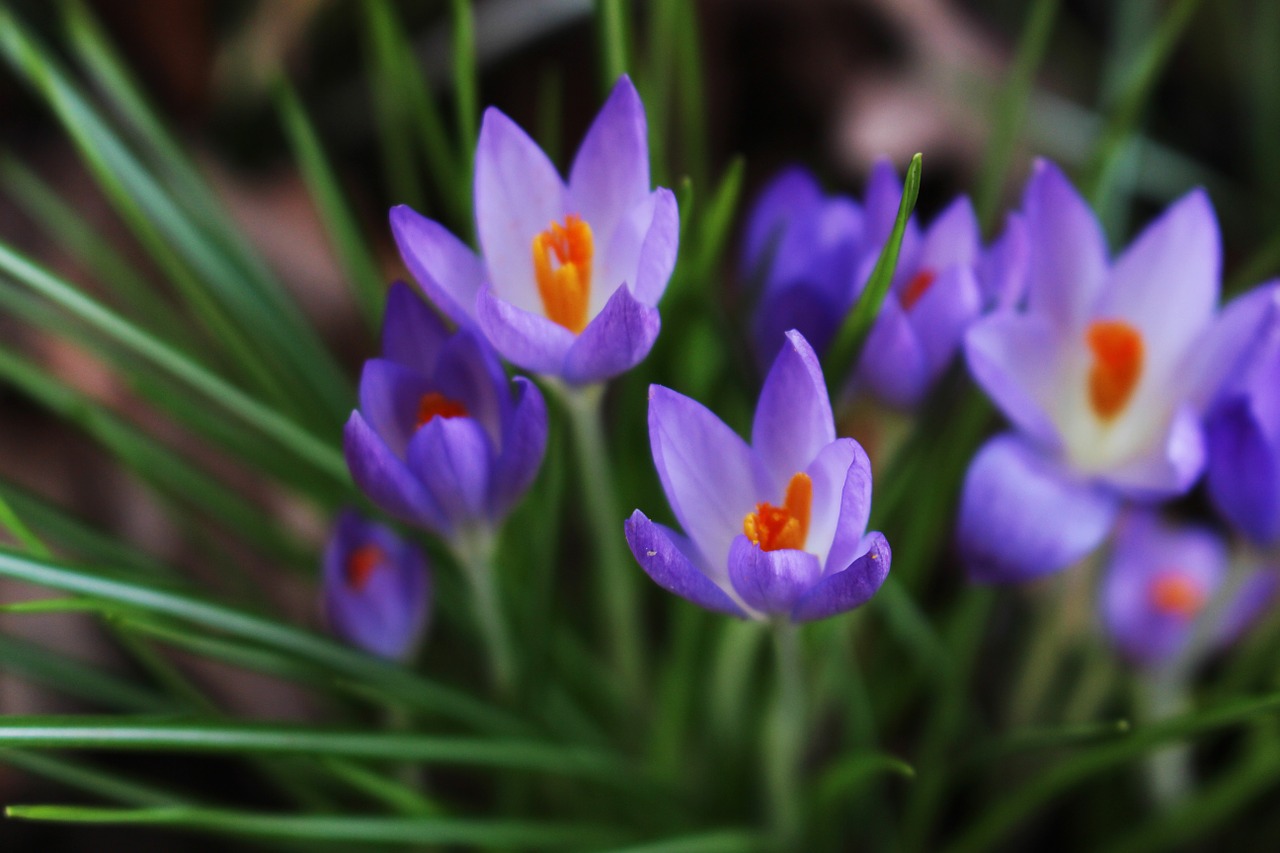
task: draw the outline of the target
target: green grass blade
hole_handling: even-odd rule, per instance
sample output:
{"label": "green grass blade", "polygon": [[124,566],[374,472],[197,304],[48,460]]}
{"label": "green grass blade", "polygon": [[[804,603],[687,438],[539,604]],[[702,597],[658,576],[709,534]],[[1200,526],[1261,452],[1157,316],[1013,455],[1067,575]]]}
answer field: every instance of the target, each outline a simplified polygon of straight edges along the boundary
{"label": "green grass blade", "polygon": [[864,785],[880,775],[894,775],[907,779],[915,778],[915,770],[909,764],[895,757],[879,753],[859,752],[842,759],[831,766],[816,783],[813,800],[819,808],[826,809],[851,801]]}
{"label": "green grass blade", "polygon": [[4,749],[0,753],[0,763],[111,800],[136,806],[170,806],[183,804],[184,799],[173,794],[167,784],[163,789],[129,780],[82,763],[41,753]]}
{"label": "green grass blade", "polygon": [[863,346],[892,282],[904,233],[918,196],[922,166],[922,154],[916,154],[912,159],[904,181],[904,189],[893,229],[850,315],[846,318],[838,332],[824,364],[824,370],[832,397],[836,396],[842,391],[850,373],[856,366]]}
{"label": "green grass blade", "polygon": [[470,0],[451,0],[454,98],[455,98],[457,131],[461,153],[452,195],[460,200],[465,200],[464,210],[471,211],[472,181],[475,153],[479,129],[479,78],[476,55],[474,14]]}
{"label": "green grass blade", "polygon": [[0,633],[0,665],[4,670],[68,696],[105,708],[131,712],[151,712],[176,710],[173,701],[153,690],[142,687],[104,670],[100,665],[84,663],[60,654],[47,648]]}
{"label": "green grass blade", "polygon": [[602,92],[606,94],[611,90],[615,82],[630,69],[629,51],[630,45],[630,4],[625,0],[595,0],[595,15],[598,31],[601,82]]}
{"label": "green grass blade", "polygon": [[761,834],[743,830],[722,830],[681,836],[663,840],[622,847],[609,848],[608,853],[749,853],[769,848],[768,840]]}

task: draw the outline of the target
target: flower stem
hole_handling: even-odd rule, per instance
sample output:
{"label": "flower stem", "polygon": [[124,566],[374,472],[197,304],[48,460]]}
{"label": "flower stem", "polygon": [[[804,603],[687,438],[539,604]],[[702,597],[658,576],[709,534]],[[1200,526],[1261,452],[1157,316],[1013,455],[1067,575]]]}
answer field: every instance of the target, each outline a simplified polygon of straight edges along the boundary
{"label": "flower stem", "polygon": [[642,687],[641,629],[637,587],[638,571],[626,550],[623,528],[624,516],[618,506],[612,466],[607,455],[602,414],[603,384],[574,389],[559,384],[552,386],[563,401],[570,418],[582,488],[582,497],[590,523],[598,565],[600,612],[619,674],[628,693],[633,699],[638,698]]}
{"label": "flower stem", "polygon": [[777,698],[766,744],[768,750],[765,768],[775,834],[780,851],[798,849],[801,824],[800,774],[805,728],[805,704],[803,691],[802,664],[796,626],[783,618],[774,624],[775,658],[777,669]]}
{"label": "flower stem", "polygon": [[493,565],[497,539],[490,530],[472,530],[459,535],[453,543],[453,552],[462,569],[471,590],[476,619],[489,653],[492,685],[495,694],[502,698],[511,698],[514,689],[515,670],[513,649],[502,610]]}

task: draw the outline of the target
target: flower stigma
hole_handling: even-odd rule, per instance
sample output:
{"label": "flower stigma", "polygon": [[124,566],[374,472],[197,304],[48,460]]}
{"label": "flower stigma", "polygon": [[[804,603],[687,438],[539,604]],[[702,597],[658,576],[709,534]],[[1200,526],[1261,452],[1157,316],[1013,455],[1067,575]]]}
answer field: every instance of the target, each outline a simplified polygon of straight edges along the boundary
{"label": "flower stigma", "polygon": [[376,569],[386,561],[386,555],[382,549],[373,544],[365,544],[350,554],[347,559],[344,568],[344,575],[347,585],[356,592],[362,592]]}
{"label": "flower stigma", "polygon": [[1086,332],[1086,341],[1093,355],[1093,362],[1088,375],[1089,402],[1095,414],[1103,421],[1112,421],[1123,411],[1138,384],[1143,369],[1144,347],[1142,336],[1133,326],[1119,320],[1099,320],[1090,324]]}
{"label": "flower stigma", "polygon": [[1148,589],[1151,605],[1161,614],[1189,619],[1197,615],[1205,605],[1206,599],[1204,592],[1199,584],[1185,572],[1177,569],[1169,569],[1161,572],[1153,579]]}
{"label": "flower stigma", "polygon": [[910,311],[932,287],[937,279],[937,273],[931,269],[923,269],[911,278],[903,289],[900,299],[900,304],[904,310]]}
{"label": "flower stigma", "polygon": [[532,243],[533,262],[538,289],[547,318],[577,335],[587,326],[593,255],[593,238],[590,226],[577,214],[568,214],[563,225],[555,222],[534,237]]}
{"label": "flower stigma", "polygon": [[463,417],[469,417],[469,412],[461,402],[449,398],[438,392],[428,392],[420,398],[415,428],[420,429],[436,417],[448,418]]}
{"label": "flower stigma", "polygon": [[788,549],[802,550],[806,542],[810,523],[812,496],[812,480],[806,473],[798,472],[790,479],[782,506],[776,507],[766,502],[758,503],[755,511],[746,515],[743,524],[744,533],[751,542],[765,551]]}

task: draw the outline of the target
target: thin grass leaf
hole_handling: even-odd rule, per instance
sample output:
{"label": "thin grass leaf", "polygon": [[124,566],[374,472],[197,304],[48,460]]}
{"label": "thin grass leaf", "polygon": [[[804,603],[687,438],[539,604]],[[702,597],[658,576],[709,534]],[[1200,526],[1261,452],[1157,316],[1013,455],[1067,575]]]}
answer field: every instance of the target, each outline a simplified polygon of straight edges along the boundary
{"label": "thin grass leaf", "polygon": [[905,176],[903,193],[893,228],[852,311],[839,329],[824,364],[824,371],[831,394],[834,398],[841,393],[846,379],[857,363],[863,346],[892,282],[904,233],[918,196],[922,166],[922,155],[918,153],[912,159]]}
{"label": "thin grass leaf", "polygon": [[385,294],[383,276],[369,250],[350,207],[344,198],[336,177],[325,155],[320,142],[295,92],[286,80],[281,78],[276,85],[276,104],[301,173],[346,275],[355,290],[356,300],[369,327],[376,330],[380,326]]}
{"label": "thin grass leaf", "polygon": [[168,806],[185,804],[185,798],[174,795],[168,783],[163,789],[134,781],[83,763],[42,753],[0,748],[0,763],[111,800],[135,806]]}
{"label": "thin grass leaf", "polygon": [[975,753],[971,760],[975,763],[984,763],[1003,759],[1010,755],[1029,751],[1058,749],[1083,745],[1127,735],[1133,726],[1127,719],[1118,719],[1095,722],[1074,723],[1062,725],[1024,727],[985,742]]}
{"label": "thin grass leaf", "polygon": [[681,836],[663,840],[622,847],[609,848],[608,853],[748,853],[765,849],[770,846],[770,841],[761,834],[743,830],[722,830]]}
{"label": "thin grass leaf", "polygon": [[446,809],[439,803],[426,797],[416,789],[353,762],[336,758],[325,758],[320,763],[326,770],[353,790],[360,792],[373,801],[407,816],[438,816],[446,814]]}
{"label": "thin grass leaf", "polygon": [[138,685],[104,670],[100,665],[84,663],[39,645],[31,643],[0,633],[0,665],[4,670],[73,698],[82,700],[99,707],[131,712],[155,712],[177,710],[174,702],[160,693]]}
{"label": "thin grass leaf", "polygon": [[597,25],[600,62],[600,75],[602,92],[606,94],[611,90],[615,82],[630,70],[629,49],[631,43],[630,34],[630,4],[625,0],[595,0],[595,18]]}
{"label": "thin grass leaf", "polygon": [[710,166],[707,124],[708,111],[704,75],[701,60],[701,41],[696,4],[687,2],[676,2],[674,12],[676,19],[674,30],[676,41],[676,96],[681,128],[682,161],[676,165],[696,183],[705,184],[710,175]]}
{"label": "thin grass leaf", "polygon": [[377,129],[376,137],[380,148],[386,195],[397,203],[405,203],[420,211],[425,208],[418,161],[412,136],[414,111],[407,89],[415,83],[421,87],[421,76],[403,62],[402,48],[406,41],[406,34],[391,5],[384,3],[359,4],[363,13],[364,57],[369,94]]}
{"label": "thin grass leaf", "polygon": [[[459,163],[452,196],[466,202],[462,209],[471,210],[472,180],[475,153],[479,129],[479,78],[476,55],[474,15],[470,0],[450,0],[452,26],[453,75],[457,130],[460,152]],[[470,225],[474,231],[474,221]]]}
{"label": "thin grass leaf", "polygon": [[478,846],[518,846],[536,849],[589,846],[594,847],[617,842],[620,833],[616,829],[587,824],[447,818],[388,818],[345,815],[277,815],[193,807],[164,807],[132,810],[50,805],[7,806],[5,816],[21,820],[88,824],[161,826],[225,834],[334,843],[451,844]]}
{"label": "thin grass leaf", "polygon": [[865,785],[880,775],[894,775],[907,779],[914,779],[916,774],[912,766],[896,757],[880,753],[859,752],[842,759],[829,768],[815,784],[812,800],[819,809],[828,809],[840,804],[851,802]]}

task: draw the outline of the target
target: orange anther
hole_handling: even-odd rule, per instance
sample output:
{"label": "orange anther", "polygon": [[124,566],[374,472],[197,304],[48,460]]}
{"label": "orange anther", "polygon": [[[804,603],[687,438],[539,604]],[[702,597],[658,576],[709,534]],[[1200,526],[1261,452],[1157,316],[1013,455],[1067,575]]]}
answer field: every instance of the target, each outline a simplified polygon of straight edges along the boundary
{"label": "orange anther", "polygon": [[908,311],[912,309],[915,305],[930,289],[936,281],[937,273],[929,269],[923,269],[911,278],[903,289],[899,300],[903,309]]}
{"label": "orange anther", "polygon": [[1088,375],[1090,404],[1098,417],[1104,420],[1111,420],[1118,416],[1127,404],[1136,388],[1142,373],[1144,353],[1142,336],[1134,327],[1122,321],[1102,320],[1091,323],[1086,333],[1086,341],[1093,354],[1093,362]]}
{"label": "orange anther", "polygon": [[548,229],[536,235],[532,242],[532,254],[537,285],[547,317],[575,334],[580,334],[587,324],[593,260],[593,236],[589,225],[577,215],[569,214],[562,224],[553,222]]}
{"label": "orange anther", "polygon": [[462,403],[447,397],[437,392],[428,392],[420,398],[416,424],[419,429],[436,417],[451,418],[469,416],[469,412]]}
{"label": "orange anther", "polygon": [[765,551],[784,549],[803,549],[806,542],[810,522],[812,498],[812,480],[807,474],[800,472],[793,475],[787,487],[783,506],[776,507],[766,502],[757,504],[755,512],[748,514],[744,519],[743,527],[745,535],[755,544]]}
{"label": "orange anther", "polygon": [[344,574],[347,585],[356,592],[362,592],[373,573],[387,559],[381,548],[373,544],[365,544],[350,554],[344,567]]}
{"label": "orange anther", "polygon": [[1160,572],[1151,583],[1149,589],[1150,602],[1155,609],[1164,614],[1190,619],[1199,613],[1206,603],[1206,596],[1200,585],[1184,571],[1173,569]]}

